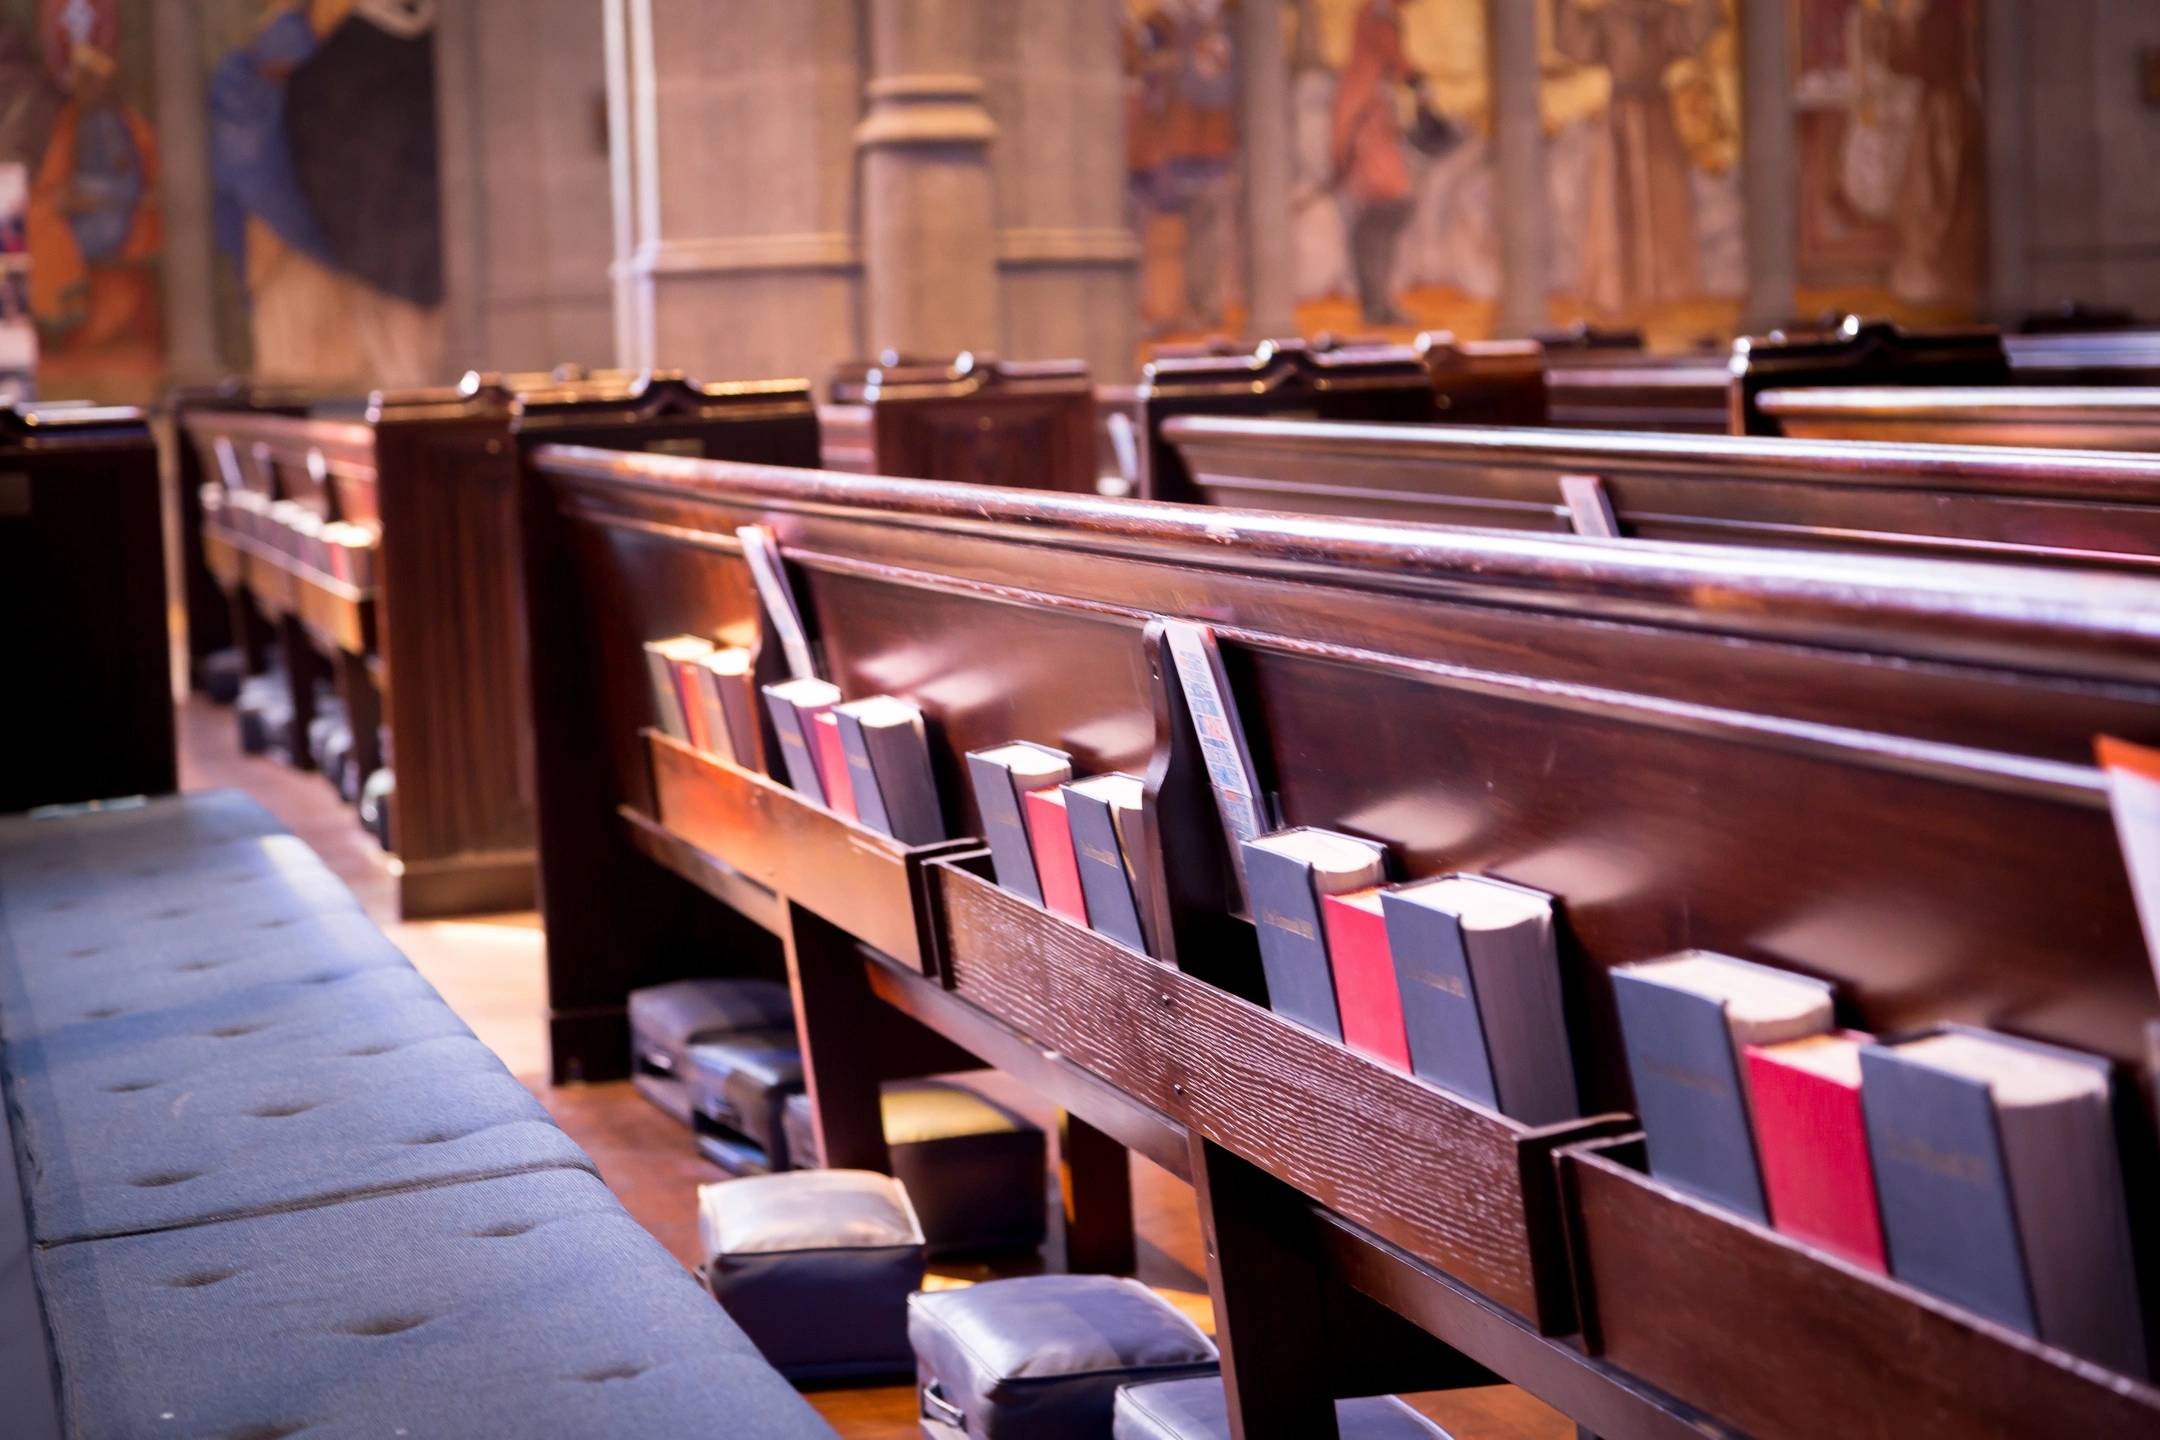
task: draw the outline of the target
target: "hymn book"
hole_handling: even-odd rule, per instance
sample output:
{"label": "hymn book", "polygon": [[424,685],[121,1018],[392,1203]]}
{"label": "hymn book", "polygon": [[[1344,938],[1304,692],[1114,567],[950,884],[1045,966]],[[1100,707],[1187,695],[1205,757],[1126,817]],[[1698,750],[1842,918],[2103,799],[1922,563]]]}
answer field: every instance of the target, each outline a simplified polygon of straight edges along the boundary
{"label": "hymn book", "polygon": [[1322,920],[1344,1042],[1350,1049],[1406,1071],[1411,1068],[1400,995],[1382,905],[1383,888],[1376,886],[1322,898]]}
{"label": "hymn book", "polygon": [[1071,756],[1062,751],[1022,740],[967,753],[970,777],[998,885],[1040,905],[1045,901],[1021,804],[1025,793],[1062,784],[1072,778]]}
{"label": "hymn book", "polygon": [[1237,881],[1244,891],[1244,845],[1265,831],[1257,776],[1216,639],[1210,627],[1185,621],[1163,620],[1165,643],[1171,657],[1206,770]]}
{"label": "hymn book", "polygon": [[1745,1046],[1775,1044],[1828,1030],[1832,1024],[1833,992],[1829,983],[1697,949],[1660,960],[1618,967],[1611,972],[1628,1064],[1653,1177],[1763,1224],[1769,1221],[1740,1058]]}
{"label": "hymn book", "polygon": [[1030,790],[1023,798],[1024,818],[1033,853],[1044,906],[1052,912],[1085,927],[1089,922],[1064,793],[1060,786]]}
{"label": "hymn book", "polygon": [[1145,786],[1137,776],[1112,772],[1063,785],[1068,823],[1087,914],[1094,929],[1143,954],[1151,953],[1142,916],[1146,892],[1140,832]]}
{"label": "hymn book", "polygon": [[715,753],[722,753],[743,769],[761,770],[764,766],[750,651],[741,646],[717,647],[704,656],[695,674],[697,694],[705,714],[705,727]]}
{"label": "hymn book", "polygon": [[807,634],[774,533],[767,525],[740,526],[736,532],[768,625],[768,635],[779,642],[793,679],[817,678],[818,669],[811,652]]}
{"label": "hymn book", "polygon": [[1539,1125],[1577,1118],[1580,1108],[1565,1014],[1553,899],[1543,892],[1478,875],[1450,875],[1398,886],[1381,892],[1413,1073],[1521,1122]]}
{"label": "hymn book", "polygon": [[826,808],[850,821],[858,819],[852,779],[836,715],[832,708],[824,708],[809,716],[814,755],[819,781],[823,789]]}
{"label": "hymn book", "polygon": [[1930,1034],[1864,1046],[1862,1095],[1892,1274],[2016,1330],[2128,1375],[2145,1377],[2149,1366],[2114,1119],[2110,1067],[2100,1056],[1953,1025]]}
{"label": "hymn book", "polygon": [[1312,827],[1297,827],[1249,840],[1244,846],[1249,898],[1258,935],[1269,1008],[1338,1042],[1344,1038],[1321,907],[1323,896],[1345,894],[1380,884],[1386,877],[1386,849],[1372,841]]}
{"label": "hymn book", "polygon": [[695,635],[683,634],[643,644],[659,727],[672,738],[688,743],[693,741],[693,730],[681,673],[681,666],[696,663],[712,650],[711,642]]}
{"label": "hymn book", "polygon": [[1761,1171],[1771,1222],[1777,1230],[1879,1274],[1888,1268],[1863,1112],[1861,1050],[1873,1037],[1842,1030],[1746,1050],[1747,1075]]}
{"label": "hymn book", "polygon": [[823,806],[827,801],[817,753],[816,716],[839,702],[841,692],[827,681],[810,678],[765,685],[763,694],[780,742],[786,779],[791,787]]}
{"label": "hymn book", "polygon": [[858,816],[869,827],[910,845],[932,844],[948,838],[934,778],[924,719],[919,706],[893,696],[879,696],[839,705],[831,712],[836,722]]}

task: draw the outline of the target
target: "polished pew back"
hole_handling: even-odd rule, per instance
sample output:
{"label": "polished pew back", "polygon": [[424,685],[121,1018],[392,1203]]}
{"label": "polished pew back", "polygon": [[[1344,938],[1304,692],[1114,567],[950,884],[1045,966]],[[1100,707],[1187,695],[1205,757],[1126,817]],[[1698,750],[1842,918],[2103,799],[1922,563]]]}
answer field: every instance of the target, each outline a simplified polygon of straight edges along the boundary
{"label": "polished pew back", "polygon": [[[757,617],[732,530],[752,521],[778,529],[832,677],[846,693],[913,697],[931,718],[941,789],[958,834],[980,831],[959,758],[975,747],[1026,737],[1072,749],[1077,771],[1162,770],[1173,748],[1145,630],[1155,615],[1204,619],[1221,630],[1271,804],[1287,823],[1345,826],[1387,843],[1411,874],[1482,868],[1562,895],[1587,958],[1599,969],[1695,943],[1794,965],[1845,981],[1860,1019],[1886,1029],[1934,1017],[2000,1022],[2132,1060],[2156,1007],[2089,744],[2094,733],[2160,734],[2160,591],[2143,580],[1858,558],[1588,542],[1081,500],[554,450],[538,460],[539,503],[580,616],[577,636],[534,638],[589,667],[591,728],[604,737],[612,804],[652,804],[641,641],[683,629],[754,634]],[[1225,908],[1199,823],[1158,813],[1180,836],[1157,893],[1166,951]],[[1610,1025],[1587,1033],[1602,1101],[1624,1101]],[[564,952],[556,983],[581,984]],[[1594,983],[1578,1001],[1605,1010]]]}
{"label": "polished pew back", "polygon": [[1197,418],[1174,420],[1166,429],[1207,502],[1229,506],[1554,533],[1599,533],[1581,482],[1592,479],[1621,535],[1645,539],[1841,550],[2160,573],[2160,461],[2142,456],[1964,446],[1833,443],[1777,438],[1427,426],[1365,426]]}
{"label": "polished pew back", "polygon": [[1350,421],[1540,424],[1547,414],[1546,377],[1534,342],[1458,342],[1447,334],[1425,334],[1409,345],[1333,338],[1266,340],[1247,353],[1211,346],[1202,353],[1162,355],[1145,368],[1137,399],[1141,448],[1139,494],[1150,499],[1185,502],[1198,498],[1177,452],[1164,438],[1163,427],[1176,417],[1196,415],[1287,416]]}

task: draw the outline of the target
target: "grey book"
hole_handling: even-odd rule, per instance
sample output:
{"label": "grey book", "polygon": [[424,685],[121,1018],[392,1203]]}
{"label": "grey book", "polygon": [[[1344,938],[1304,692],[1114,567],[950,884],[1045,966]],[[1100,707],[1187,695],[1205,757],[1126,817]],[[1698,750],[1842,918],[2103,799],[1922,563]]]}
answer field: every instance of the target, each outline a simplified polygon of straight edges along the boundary
{"label": "grey book", "polygon": [[787,779],[790,786],[822,806],[826,801],[826,793],[818,769],[813,728],[817,714],[839,702],[838,688],[823,680],[797,679],[765,686],[763,692],[779,739]]}
{"label": "grey book", "polygon": [[1580,1105],[1565,1016],[1553,900],[1544,892],[1485,877],[1457,874],[1383,889],[1380,898],[1400,995],[1413,1072],[1511,1118],[1538,1126],[1579,1117]]}
{"label": "grey book", "polygon": [[966,754],[969,773],[998,885],[1041,905],[1043,898],[1020,797],[1028,791],[1064,784],[1073,775],[1068,753],[1026,741],[1015,741]]}
{"label": "grey book", "polygon": [[1833,989],[1827,982],[1695,949],[1659,960],[1615,968],[1612,976],[1626,1054],[1653,1177],[1766,1225],[1768,1215],[1742,1069],[1744,1046],[1775,1044],[1828,1030],[1833,1025]]}
{"label": "grey book", "polygon": [[1269,1006],[1275,1012],[1339,1041],[1342,1027],[1321,912],[1321,896],[1347,893],[1381,883],[1386,877],[1386,848],[1368,840],[1312,827],[1294,827],[1244,842],[1244,865],[1248,898],[1257,930]]}
{"label": "grey book", "polygon": [[919,706],[897,697],[881,696],[835,706],[834,714],[851,775],[858,817],[872,828],[911,845],[933,844],[948,838],[934,776],[924,720]]}
{"label": "grey book", "polygon": [[1146,889],[1135,860],[1145,785],[1136,776],[1112,772],[1062,786],[1073,849],[1090,927],[1141,953],[1150,953],[1140,909]]}
{"label": "grey book", "polygon": [[2115,1127],[2110,1067],[2098,1056],[1954,1025],[1929,1034],[1881,1042],[1862,1048],[1862,1101],[1891,1271],[1896,1277],[2009,1327],[2130,1376],[2146,1377],[2149,1364]]}
{"label": "grey book", "polygon": [[[699,679],[712,708],[707,711],[708,734],[717,740],[723,736],[734,763],[745,769],[758,770],[764,765],[756,708],[757,700],[752,675],[753,657],[748,649],[738,646],[716,648],[701,662]],[[718,711],[718,727],[713,725],[713,709]]]}
{"label": "grey book", "polygon": [[710,642],[696,636],[685,634],[645,643],[643,647],[654,697],[656,721],[669,737],[688,743],[690,734],[678,667],[679,662],[697,660],[712,649]]}

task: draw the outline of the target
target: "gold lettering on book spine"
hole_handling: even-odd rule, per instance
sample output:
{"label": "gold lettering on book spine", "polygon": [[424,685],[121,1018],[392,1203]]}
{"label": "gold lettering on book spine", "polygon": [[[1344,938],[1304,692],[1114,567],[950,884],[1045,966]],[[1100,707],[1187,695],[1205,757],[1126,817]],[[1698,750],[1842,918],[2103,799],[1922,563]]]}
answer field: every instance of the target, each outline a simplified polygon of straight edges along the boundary
{"label": "gold lettering on book spine", "polygon": [[1101,864],[1113,866],[1122,866],[1122,861],[1119,856],[1097,846],[1082,843],[1081,852],[1088,858]]}
{"label": "gold lettering on book spine", "polygon": [[1286,916],[1271,910],[1264,910],[1261,915],[1262,923],[1310,941],[1317,938],[1314,928],[1310,923],[1302,919]]}
{"label": "gold lettering on book spine", "polygon": [[1988,1168],[1979,1156],[1967,1153],[1939,1150],[1920,1137],[1890,1132],[1885,1135],[1885,1150],[1891,1159],[1964,1184],[1979,1186],[1988,1184]]}

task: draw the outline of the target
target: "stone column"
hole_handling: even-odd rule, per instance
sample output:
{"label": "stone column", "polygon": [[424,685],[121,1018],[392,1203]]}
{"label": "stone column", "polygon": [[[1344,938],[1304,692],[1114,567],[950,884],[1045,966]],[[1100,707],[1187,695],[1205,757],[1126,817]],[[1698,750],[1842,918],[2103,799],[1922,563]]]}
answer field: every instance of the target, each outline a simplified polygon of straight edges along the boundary
{"label": "stone column", "polygon": [[1119,382],[1131,376],[1137,341],[1137,244],[1127,214],[1119,0],[1078,0],[1057,4],[1019,4],[1001,0],[986,11],[984,77],[996,134],[989,151],[995,194],[999,351],[1012,359],[1085,359],[1098,382]]}
{"label": "stone column", "polygon": [[1536,5],[1520,0],[1488,0],[1486,13],[1490,62],[1490,111],[1500,290],[1492,329],[1498,336],[1525,336],[1545,327],[1548,313],[1550,205],[1540,105],[1541,76]]}
{"label": "stone column", "polygon": [[857,0],[623,0],[623,65],[609,72],[611,110],[628,118],[630,140],[611,156],[618,192],[627,190],[634,247],[618,276],[630,313],[618,327],[636,346],[635,359],[716,379],[797,375],[821,379],[834,362],[860,353],[860,257],[854,231],[853,129],[861,109],[863,70]]}
{"label": "stone column", "polygon": [[995,199],[989,148],[998,132],[985,102],[985,9],[998,0],[867,0],[871,76],[863,90],[865,113],[854,135],[861,154],[861,225],[864,278],[863,336],[871,352],[891,348],[930,357],[999,344]]}
{"label": "stone column", "polygon": [[1743,328],[1756,332],[1785,323],[1797,309],[1797,186],[1796,131],[1792,97],[1794,78],[1790,48],[1790,20],[1786,5],[1757,3],[1739,6],[1742,95],[1742,187],[1748,288],[1742,315]]}
{"label": "stone column", "polygon": [[216,331],[212,202],[207,133],[208,103],[203,18],[197,0],[165,0],[151,8],[157,130],[165,242],[162,267],[168,374],[178,384],[216,379],[222,370]]}
{"label": "stone column", "polygon": [[1292,113],[1283,0],[1245,0],[1239,13],[1237,44],[1239,126],[1242,154],[1248,336],[1256,338],[1293,335],[1297,332],[1291,225],[1292,157],[1291,126]]}

